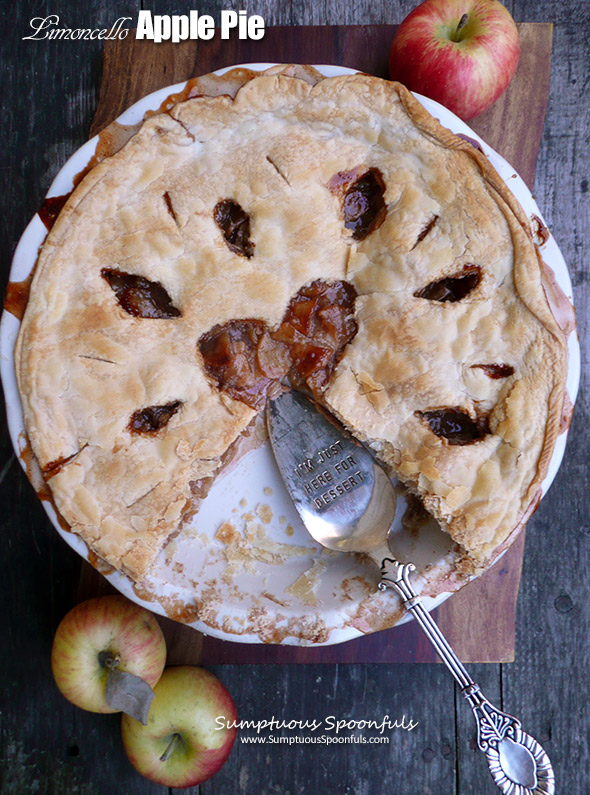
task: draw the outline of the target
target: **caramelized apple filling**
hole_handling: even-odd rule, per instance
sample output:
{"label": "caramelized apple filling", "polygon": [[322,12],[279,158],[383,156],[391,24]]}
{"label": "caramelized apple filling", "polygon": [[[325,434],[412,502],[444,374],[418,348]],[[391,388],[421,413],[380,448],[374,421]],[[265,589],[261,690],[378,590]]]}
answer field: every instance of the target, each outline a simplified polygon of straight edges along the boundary
{"label": "caramelized apple filling", "polygon": [[482,439],[490,432],[489,424],[487,416],[483,416],[473,419],[462,409],[445,407],[436,409],[415,412],[416,416],[426,420],[431,431],[440,438],[446,439],[450,445],[467,445]]}
{"label": "caramelized apple filling", "polygon": [[346,346],[356,334],[357,326],[354,315],[355,288],[343,281],[332,283],[316,281],[302,289],[292,298],[279,328],[272,333],[262,320],[232,320],[225,324],[216,326],[199,340],[199,347],[208,374],[216,381],[219,388],[255,409],[261,409],[267,399],[281,389],[281,381],[288,376],[296,385],[305,385],[315,394],[321,393],[325,388]]}
{"label": "caramelized apple filling", "polygon": [[473,290],[478,286],[481,280],[481,270],[480,266],[468,264],[464,266],[462,271],[429,284],[420,290],[416,291],[413,295],[416,297],[441,302],[456,302],[462,300]]}
{"label": "caramelized apple filling", "polygon": [[345,172],[338,172],[331,180],[328,186],[332,192],[341,196],[344,226],[352,231],[352,237],[356,240],[363,240],[383,223],[387,211],[384,199],[385,185],[381,171],[377,168],[371,168],[358,177],[358,169]]}
{"label": "caramelized apple filling", "polygon": [[489,378],[494,379],[507,378],[514,374],[514,368],[510,365],[502,363],[503,364],[475,364],[470,367],[481,369]]}
{"label": "caramelized apple filling", "polygon": [[114,292],[121,307],[129,314],[137,317],[157,319],[166,319],[181,316],[180,312],[172,303],[170,296],[162,285],[158,282],[153,282],[144,277],[114,269],[102,268],[101,273],[102,277],[107,281]]}
{"label": "caramelized apple filling", "polygon": [[280,380],[289,369],[288,357],[284,357],[280,344],[270,339],[269,331],[264,321],[247,319],[245,320],[232,320],[222,325],[218,325],[200,338],[199,345],[207,373],[216,381],[220,389],[254,409],[260,409],[275,390],[279,388]]}
{"label": "caramelized apple filling", "polygon": [[181,401],[174,401],[164,405],[158,405],[146,407],[137,411],[132,415],[128,425],[129,430],[136,433],[153,433],[158,431],[166,425],[174,414],[179,410],[182,404]]}
{"label": "caramelized apple filling", "polygon": [[250,239],[250,217],[243,209],[240,204],[230,199],[225,199],[216,204],[213,211],[214,220],[222,232],[225,240],[230,250],[239,255],[249,259],[253,256],[255,244]]}
{"label": "caramelized apple filling", "polygon": [[305,383],[312,392],[319,393],[325,388],[346,346],[356,336],[357,326],[354,316],[355,288],[347,282],[339,281],[331,284],[318,280],[300,290],[291,300],[281,325],[273,335],[274,339],[288,345],[293,367],[291,378]]}

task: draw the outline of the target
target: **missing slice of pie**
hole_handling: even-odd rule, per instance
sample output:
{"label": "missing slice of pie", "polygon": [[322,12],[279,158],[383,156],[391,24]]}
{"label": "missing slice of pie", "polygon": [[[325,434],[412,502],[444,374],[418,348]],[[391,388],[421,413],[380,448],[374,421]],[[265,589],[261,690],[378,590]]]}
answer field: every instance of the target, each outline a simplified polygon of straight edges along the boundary
{"label": "missing slice of pie", "polygon": [[191,484],[214,475],[228,447],[240,436],[287,373],[307,387],[413,491],[462,548],[473,569],[485,567],[534,504],[557,438],[565,390],[566,342],[545,298],[538,255],[523,211],[480,151],[439,125],[403,86],[361,74],[326,79],[307,71],[303,77],[280,71],[244,78],[226,94],[189,98],[148,119],[121,150],[93,168],[70,197],[42,248],[15,354],[27,433],[60,513],[96,554],[136,580],[141,579],[192,503]]}

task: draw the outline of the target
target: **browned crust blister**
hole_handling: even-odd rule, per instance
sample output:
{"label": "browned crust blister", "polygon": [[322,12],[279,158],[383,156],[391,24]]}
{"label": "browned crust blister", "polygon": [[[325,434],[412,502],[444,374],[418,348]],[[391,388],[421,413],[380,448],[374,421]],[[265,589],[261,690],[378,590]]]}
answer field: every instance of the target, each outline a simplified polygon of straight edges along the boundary
{"label": "browned crust blister", "polygon": [[[239,75],[225,94],[215,82],[217,96],[188,99],[149,119],[121,150],[96,166],[74,191],[42,248],[16,350],[16,367],[27,433],[62,515],[96,553],[137,580],[144,574],[190,504],[190,482],[214,474],[225,450],[249,424],[255,411],[219,391],[206,374],[196,344],[214,325],[238,318],[259,318],[276,329],[293,294],[314,279],[351,281],[356,290],[357,335],[345,351],[324,395],[325,402],[414,491],[478,566],[486,564],[526,513],[545,475],[559,429],[567,361],[565,338],[553,317],[543,291],[538,257],[523,211],[482,153],[441,126],[402,86],[362,74],[324,79],[308,69],[302,78],[285,74]],[[383,179],[385,212],[366,239],[355,239],[343,223],[341,198],[329,187],[335,174],[376,170]],[[227,199],[249,215],[247,257],[231,249],[215,221],[213,208]],[[470,444],[455,444],[434,432],[430,419],[445,406],[461,410],[484,432]],[[162,306],[148,316],[117,294],[105,275],[115,272],[136,276]],[[466,295],[455,301],[429,300],[427,285],[478,272]]]}

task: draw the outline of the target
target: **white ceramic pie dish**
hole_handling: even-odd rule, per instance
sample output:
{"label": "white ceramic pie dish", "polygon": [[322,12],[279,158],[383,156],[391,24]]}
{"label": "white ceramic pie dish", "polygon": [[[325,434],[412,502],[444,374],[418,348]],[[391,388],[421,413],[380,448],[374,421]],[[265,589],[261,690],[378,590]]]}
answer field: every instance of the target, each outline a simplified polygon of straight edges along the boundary
{"label": "white ceramic pie dish", "polygon": [[[176,618],[216,637],[243,642],[275,642],[318,645],[343,642],[407,618],[391,596],[374,592],[378,576],[371,565],[351,556],[323,552],[311,540],[301,524],[280,479],[268,444],[259,444],[225,471],[216,481],[195,516],[161,554],[149,577],[139,587],[119,572],[106,573],[107,579],[129,598],[157,612]],[[14,315],[4,311],[0,332],[0,362],[11,439],[23,467],[30,466],[22,413],[14,369],[13,352],[20,323]],[[436,583],[430,590],[441,591],[441,579],[452,570],[450,538],[434,527],[423,530],[418,538],[408,538],[407,558],[417,561],[423,569],[423,586]],[[418,95],[420,102],[449,129],[476,140],[530,217],[543,218],[529,190],[508,163],[482,141],[467,125],[437,103]],[[36,214],[16,247],[10,278],[12,282],[21,282],[30,274],[47,231]],[[84,169],[96,151],[98,136],[79,149],[58,173],[47,196],[64,195],[72,190],[74,177]],[[183,90],[185,83],[155,91],[131,107],[116,121],[128,126],[140,122],[146,111],[158,109],[168,96]],[[568,270],[551,234],[540,248],[561,289],[571,302],[572,293]],[[575,332],[569,335],[568,395],[573,404],[577,392],[580,367],[579,345]],[[47,513],[60,534],[84,559],[89,557],[87,546],[78,536],[63,529],[50,502],[44,501]],[[560,465],[566,443],[566,432],[559,437],[542,490],[545,494]],[[441,593],[425,600],[429,609],[439,604],[465,581],[449,576]],[[354,72],[341,67],[321,66],[315,68],[327,76]],[[230,537],[240,542],[231,548],[239,552],[228,557]],[[249,69],[263,70],[272,64],[248,64]]]}

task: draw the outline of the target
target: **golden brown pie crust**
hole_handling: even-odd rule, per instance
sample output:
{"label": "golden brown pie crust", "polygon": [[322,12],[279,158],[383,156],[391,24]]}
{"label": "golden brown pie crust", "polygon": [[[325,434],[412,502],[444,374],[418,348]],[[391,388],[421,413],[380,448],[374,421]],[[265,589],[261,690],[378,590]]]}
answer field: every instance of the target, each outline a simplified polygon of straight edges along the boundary
{"label": "golden brown pie crust", "polygon": [[[239,318],[258,318],[276,329],[293,294],[315,279],[350,281],[356,289],[357,335],[347,347],[324,395],[324,402],[410,487],[479,567],[485,564],[523,517],[543,481],[559,429],[567,362],[566,341],[550,310],[542,287],[540,261],[523,211],[482,152],[442,127],[401,85],[362,74],[316,80],[273,73],[237,81],[235,96],[197,96],[149,118],[121,150],[97,165],[74,191],[42,247],[16,349],[16,367],[27,433],[63,517],[97,554],[136,580],[145,573],[191,501],[190,482],[214,474],[223,453],[256,415],[252,409],[220,391],[205,372],[196,341],[215,325]],[[387,213],[380,227],[359,241],[343,225],[341,201],[329,185],[338,172],[374,169],[383,175]],[[135,317],[124,310],[102,272],[106,267],[161,283],[181,316],[167,319]],[[490,431],[472,444],[456,445],[434,434],[423,412],[456,406],[474,419],[484,416]],[[216,203],[231,198],[249,213],[254,255],[241,257],[226,244],[212,214]],[[424,287],[473,266],[480,268],[481,280],[463,299],[454,302],[431,300],[417,295]],[[141,408],[180,403],[163,427],[153,433],[133,433],[129,419]],[[511,374],[492,378],[482,365],[507,365]]]}

